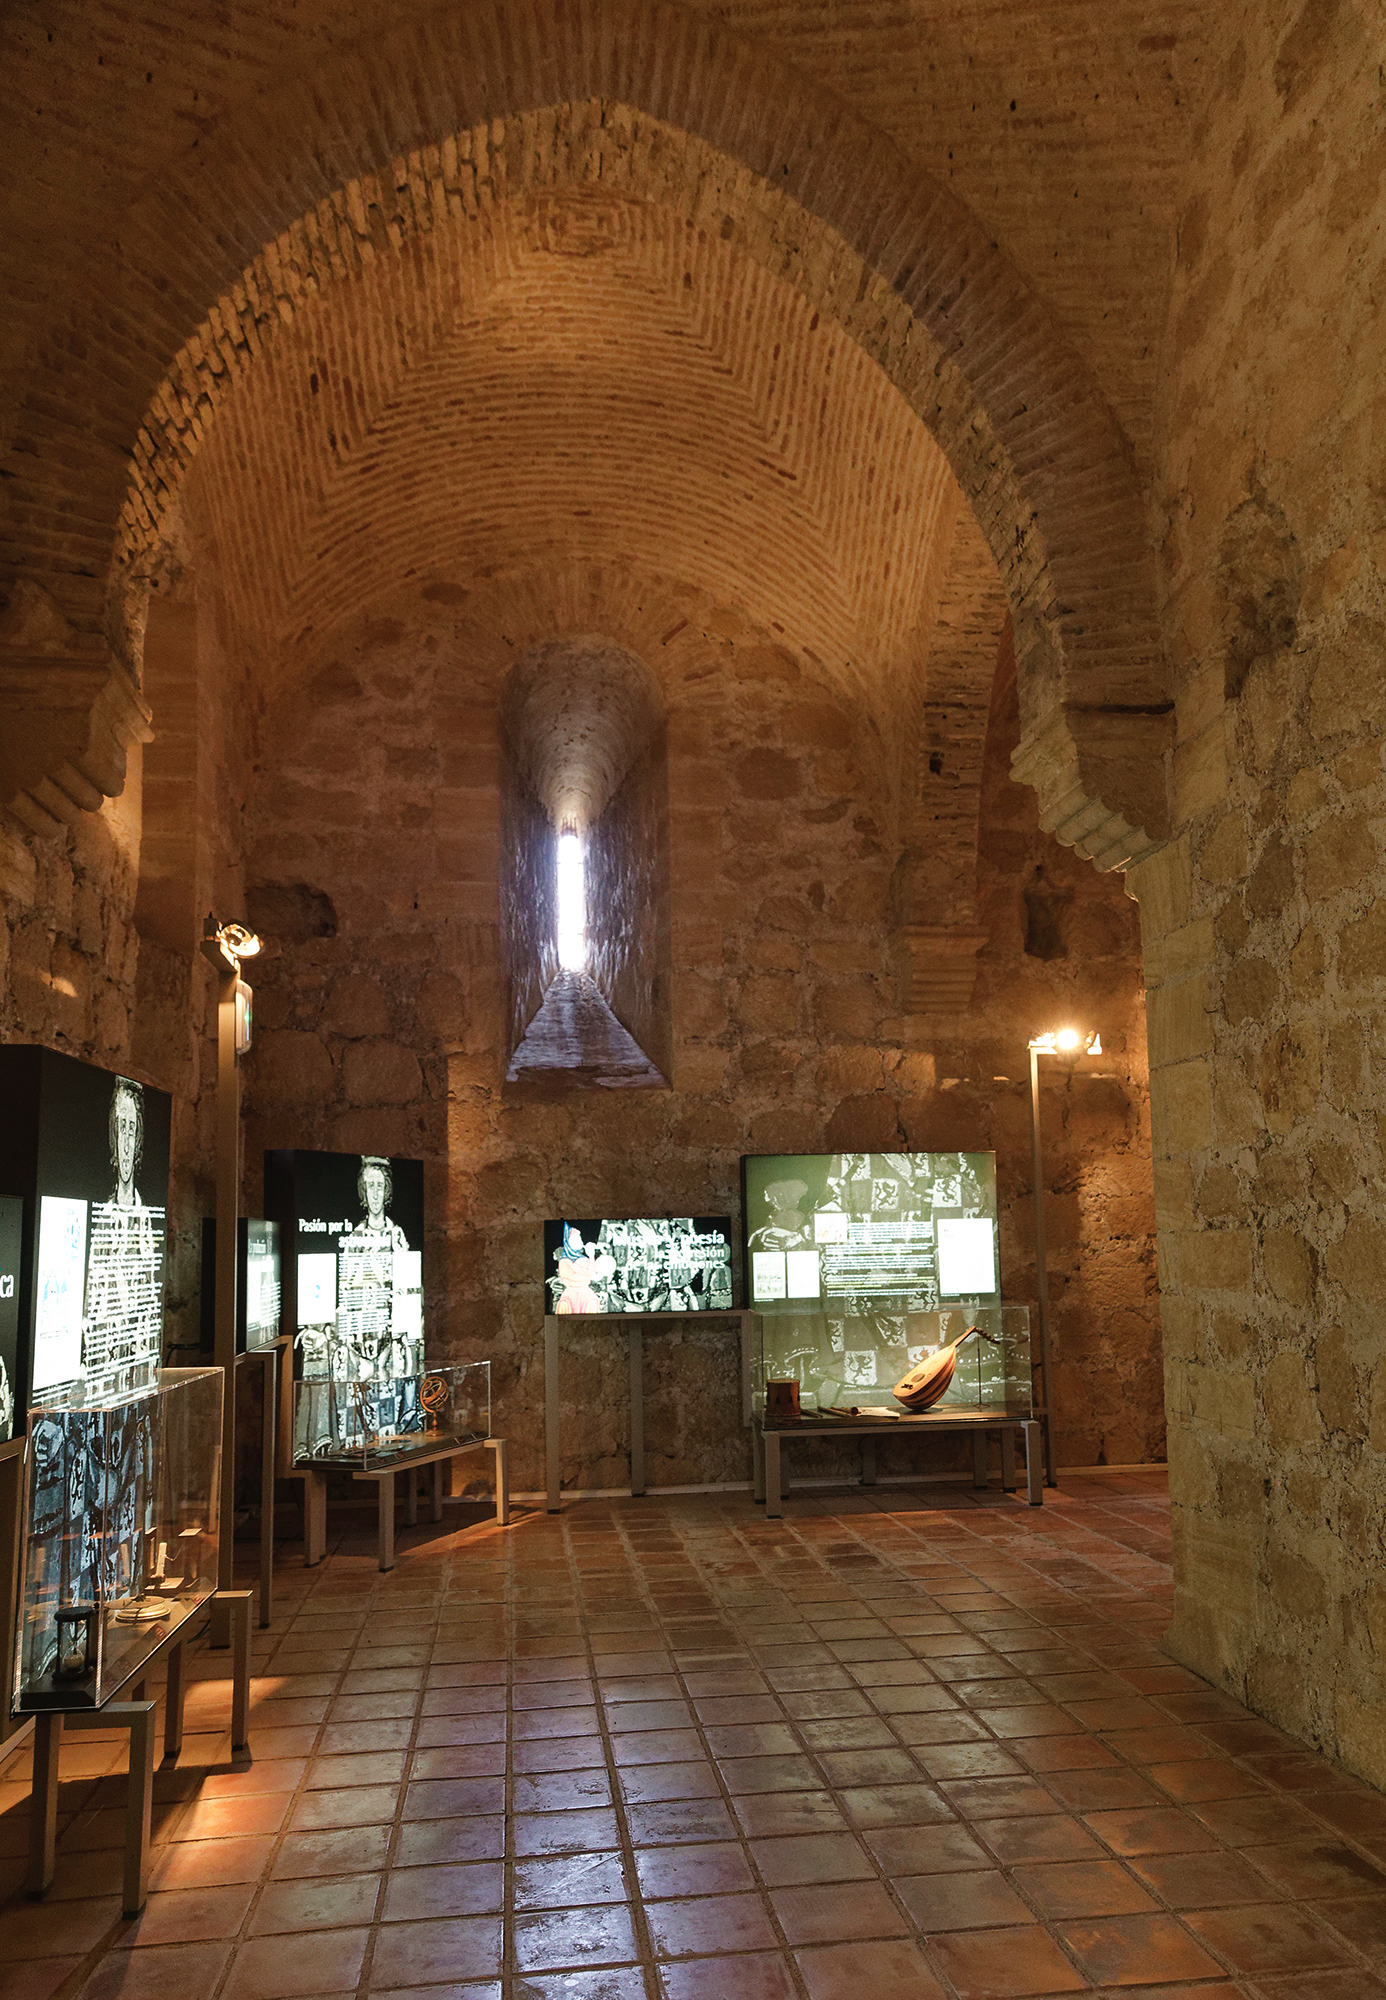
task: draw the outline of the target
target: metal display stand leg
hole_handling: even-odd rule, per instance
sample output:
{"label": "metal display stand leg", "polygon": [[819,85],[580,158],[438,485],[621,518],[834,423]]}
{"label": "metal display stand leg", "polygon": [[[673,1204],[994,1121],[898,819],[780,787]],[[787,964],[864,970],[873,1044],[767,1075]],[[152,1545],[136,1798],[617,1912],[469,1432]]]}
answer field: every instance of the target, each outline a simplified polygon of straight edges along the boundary
{"label": "metal display stand leg", "polygon": [[[42,1711],[35,1716],[34,1766],[26,1888],[30,1897],[42,1897],[54,1876],[60,1752],[65,1728],[77,1731],[122,1727],[130,1731],[129,1769],[123,1871],[123,1915],[131,1919],[144,1908],[147,1897],[157,1703],[144,1698],[145,1681],[142,1676],[131,1688],[133,1698],[78,1712]],[[231,1735],[233,1752],[248,1748],[249,1725],[252,1591],[215,1592],[208,1607],[228,1625],[232,1655],[232,1700]],[[182,1744],[186,1684],[184,1641],[181,1635],[162,1653],[167,1665],[164,1729],[165,1756],[177,1756]]]}
{"label": "metal display stand leg", "polygon": [[862,1486],[875,1486],[877,1482],[876,1444],[874,1439],[863,1437],[860,1441],[861,1479]]}
{"label": "metal display stand leg", "polygon": [[184,1658],[184,1647],[181,1641],[170,1649],[166,1657],[167,1665],[164,1724],[164,1754],[166,1759],[176,1758],[182,1748],[185,1687]]}
{"label": "metal display stand leg", "polygon": [[[493,1455],[496,1519],[501,1526],[508,1525],[510,1513],[509,1498],[507,1441],[502,1438],[492,1438],[485,1441]],[[551,1490],[552,1503],[549,1511],[557,1511],[555,1488]]]}
{"label": "metal display stand leg", "polygon": [[1022,1426],[1025,1444],[1027,1476],[1027,1497],[1030,1505],[1039,1506],[1043,1504],[1043,1473],[1040,1423],[1034,1420],[1025,1422]]}
{"label": "metal display stand leg", "polygon": [[303,1483],[303,1499],[305,1566],[314,1566],[325,1558],[326,1546],[326,1476],[312,1469],[302,1469],[299,1474]]}
{"label": "metal display stand leg", "polygon": [[[443,1502],[442,1477],[445,1460],[439,1459],[434,1461],[430,1467],[430,1522],[441,1523],[443,1516]],[[451,1461],[445,1461],[450,1465]]]}
{"label": "metal display stand leg", "polygon": [[763,1439],[766,1518],[782,1518],[781,1452],[781,1436],[774,1432],[766,1432]]}
{"label": "metal display stand leg", "polygon": [[973,1465],[973,1489],[985,1489],[989,1482],[988,1459],[988,1441],[986,1431],[979,1429],[974,1431],[972,1439]]}
{"label": "metal display stand leg", "polygon": [[28,1869],[26,1888],[31,1897],[41,1896],[51,1883],[54,1874],[59,1762],[64,1720],[62,1712],[45,1712],[36,1715],[34,1746]]}
{"label": "metal display stand leg", "polygon": [[1001,1468],[1002,1486],[1004,1492],[1013,1493],[1016,1489],[1015,1454],[1015,1431],[1009,1424],[1000,1430]]}
{"label": "metal display stand leg", "polygon": [[383,1572],[393,1568],[395,1560],[394,1527],[395,1480],[392,1473],[376,1478],[378,1498],[378,1550],[379,1568]]}
{"label": "metal display stand leg", "polygon": [[560,1487],[559,1429],[560,1425],[558,1328],[555,1317],[547,1316],[544,1329],[545,1381],[546,1504],[548,1513],[559,1513],[561,1504]]}
{"label": "metal display stand leg", "polygon": [[417,1474],[411,1467],[404,1471],[404,1516],[405,1524],[411,1527],[417,1525],[418,1507]]}
{"label": "metal display stand leg", "polygon": [[263,1392],[259,1604],[259,1626],[265,1629],[271,1625],[273,1596],[275,1480],[277,1447],[276,1430],[276,1407],[279,1365],[279,1349],[271,1346],[263,1355]]}
{"label": "metal display stand leg", "polygon": [[757,1503],[764,1504],[766,1497],[765,1446],[763,1433],[758,1425],[752,1425],[754,1498]]}
{"label": "metal display stand leg", "polygon": [[[152,1796],[156,1707],[152,1701],[110,1705],[104,1715],[129,1722],[130,1739],[126,1831],[123,1873],[123,1916],[134,1917],[145,1907],[148,1891],[148,1859],[152,1826]],[[246,1608],[248,1623],[249,1597],[247,1593]]]}
{"label": "metal display stand leg", "polygon": [[254,1594],[250,1591],[218,1592],[214,1601],[226,1606],[229,1619],[232,1650],[232,1707],[231,1738],[233,1752],[248,1748],[250,1691],[251,1613]]}
{"label": "metal display stand leg", "polygon": [[631,1496],[643,1497],[646,1491],[643,1396],[643,1328],[631,1327],[628,1338],[629,1356]]}
{"label": "metal display stand leg", "polygon": [[148,1887],[148,1857],[152,1824],[152,1797],[156,1704],[146,1700],[108,1703],[105,1707],[75,1715],[52,1710],[36,1716],[34,1775],[26,1887],[30,1897],[42,1897],[54,1876],[59,1759],[65,1723],[76,1729],[117,1726],[130,1731],[129,1766],[123,1868],[123,1916],[133,1918],[145,1907]]}

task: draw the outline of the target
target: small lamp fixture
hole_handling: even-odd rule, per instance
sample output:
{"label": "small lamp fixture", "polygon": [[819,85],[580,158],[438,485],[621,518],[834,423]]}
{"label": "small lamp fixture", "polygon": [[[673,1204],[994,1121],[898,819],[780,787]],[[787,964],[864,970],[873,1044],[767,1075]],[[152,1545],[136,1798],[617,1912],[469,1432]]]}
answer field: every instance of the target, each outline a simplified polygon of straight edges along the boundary
{"label": "small lamp fixture", "polygon": [[219,923],[210,912],[205,921],[201,950],[222,976],[234,976],[234,1046],[237,1057],[247,1054],[251,1048],[253,1031],[253,996],[251,987],[239,976],[242,961],[258,955],[263,947],[260,937],[239,923]]}
{"label": "small lamp fixture", "polygon": [[236,970],[242,960],[258,955],[263,947],[260,938],[246,927],[237,923],[218,923],[214,915],[209,913],[204,923],[203,946],[204,953],[215,962],[219,955],[225,960],[224,970]]}
{"label": "small lamp fixture", "polygon": [[1034,1055],[1047,1054],[1076,1056],[1085,1055],[1100,1055],[1102,1051],[1100,1034],[1097,1030],[1085,1031],[1070,1027],[1046,1031],[1032,1038],[1027,1045]]}

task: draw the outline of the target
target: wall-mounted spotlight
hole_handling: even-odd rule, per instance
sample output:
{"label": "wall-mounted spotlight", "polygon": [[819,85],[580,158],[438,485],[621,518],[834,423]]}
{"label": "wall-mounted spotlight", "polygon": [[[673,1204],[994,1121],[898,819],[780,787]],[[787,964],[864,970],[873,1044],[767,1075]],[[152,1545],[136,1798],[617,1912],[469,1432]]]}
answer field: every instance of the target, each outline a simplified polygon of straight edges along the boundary
{"label": "wall-mounted spotlight", "polygon": [[234,1008],[234,1049],[237,1057],[247,1054],[251,1048],[253,1031],[253,991],[239,975],[242,961],[258,956],[262,948],[261,938],[240,923],[219,923],[210,912],[205,921],[201,949],[223,978],[234,980],[231,996]]}
{"label": "wall-mounted spotlight", "polygon": [[1028,1046],[1033,1055],[1046,1054],[1069,1055],[1097,1055],[1103,1053],[1099,1034],[1097,1030],[1087,1031],[1069,1027],[1046,1031],[1030,1040]]}

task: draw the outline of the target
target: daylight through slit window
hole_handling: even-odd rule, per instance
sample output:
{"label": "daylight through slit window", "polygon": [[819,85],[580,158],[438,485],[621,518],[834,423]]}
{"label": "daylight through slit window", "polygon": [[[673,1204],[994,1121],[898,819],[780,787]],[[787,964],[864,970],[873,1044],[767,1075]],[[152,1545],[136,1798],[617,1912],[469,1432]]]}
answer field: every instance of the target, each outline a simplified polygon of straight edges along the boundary
{"label": "daylight through slit window", "polygon": [[583,971],[587,963],[587,905],[584,843],[581,834],[569,826],[561,832],[557,843],[556,870],[557,948],[560,967],[565,970]]}

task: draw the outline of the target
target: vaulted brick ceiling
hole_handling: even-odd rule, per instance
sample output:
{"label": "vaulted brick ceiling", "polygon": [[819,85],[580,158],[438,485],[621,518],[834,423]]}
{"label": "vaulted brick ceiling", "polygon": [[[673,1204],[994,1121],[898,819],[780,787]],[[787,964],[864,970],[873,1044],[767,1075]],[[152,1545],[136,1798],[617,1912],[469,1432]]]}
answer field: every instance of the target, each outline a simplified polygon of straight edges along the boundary
{"label": "vaulted brick ceiling", "polygon": [[[1039,291],[1096,376],[1142,457],[1150,431],[1153,365],[1166,294],[1175,191],[1217,11],[1188,0],[796,0],[694,0],[693,7],[838,96],[966,199]],[[213,153],[225,128],[298,78],[311,80],[344,51],[384,36],[378,60],[389,79],[389,38],[435,11],[429,0],[392,0],[387,16],[370,0],[260,0],[256,6],[194,0],[160,8],[108,0],[45,0],[43,7],[10,8],[0,31],[0,127],[25,172],[12,174],[0,211],[0,373],[122,247],[121,213],[162,178]]]}
{"label": "vaulted brick ceiling", "polygon": [[338,285],[279,334],[227,399],[188,480],[188,510],[211,534],[224,598],[252,658],[291,673],[354,617],[430,574],[458,580],[589,559],[692,584],[808,651],[848,693],[885,699],[933,621],[936,565],[949,547],[960,496],[938,446],[883,374],[832,321],[822,321],[798,292],[664,209],[581,190],[516,203],[430,235],[414,257],[383,259]]}
{"label": "vaulted brick ceiling", "polygon": [[[1144,510],[1177,197],[1210,29],[1194,0],[753,0],[477,0],[465,9],[394,0],[386,12],[347,0],[190,1],[171,12],[98,0],[57,0],[0,25],[0,108],[15,162],[0,214],[0,428],[5,434],[6,559],[111,715],[46,756],[41,715],[4,781],[43,824],[120,785],[124,742],[139,731],[139,591],[191,459],[199,460],[189,503],[213,530],[233,624],[270,666],[300,657],[391,582],[448,560],[493,568],[621,551],[649,574],[694,578],[771,630],[787,623],[844,688],[881,692],[929,622],[957,496],[924,427],[935,430],[973,506],[1015,620],[1026,766],[1049,824],[1108,866],[1130,860],[1162,826],[1166,679]],[[606,206],[607,242],[568,258],[521,200],[605,173],[634,176]],[[1140,747],[1083,766],[1076,738],[1111,706]]]}

